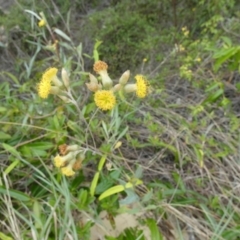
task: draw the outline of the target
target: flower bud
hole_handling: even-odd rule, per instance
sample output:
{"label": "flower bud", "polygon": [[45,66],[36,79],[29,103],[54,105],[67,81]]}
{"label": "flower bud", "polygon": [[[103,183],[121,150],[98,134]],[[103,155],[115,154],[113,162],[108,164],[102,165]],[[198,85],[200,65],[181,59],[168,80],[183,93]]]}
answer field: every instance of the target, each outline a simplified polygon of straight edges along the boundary
{"label": "flower bud", "polygon": [[101,77],[102,81],[102,83],[103,87],[107,88],[111,88],[113,83],[107,72],[108,71],[102,71],[100,72],[99,73]]}
{"label": "flower bud", "polygon": [[98,84],[98,81],[96,77],[90,73],[89,72],[90,83],[93,83]]}
{"label": "flower bud", "polygon": [[70,84],[69,76],[66,70],[64,69],[66,68],[62,68],[61,74],[63,82],[66,88],[68,89]]}
{"label": "flower bud", "polygon": [[121,84],[116,84],[112,89],[113,92],[116,92],[122,89],[122,88]]}
{"label": "flower bud", "polygon": [[66,96],[64,96],[58,95],[58,97],[62,99],[65,103],[70,103],[69,97],[68,99]]}
{"label": "flower bud", "polygon": [[91,83],[86,83],[87,88],[91,91],[94,92],[98,91],[98,90],[102,88],[100,87],[101,85],[93,83],[89,82]]}
{"label": "flower bud", "polygon": [[122,75],[119,80],[119,82],[121,85],[125,85],[128,81],[130,76],[130,71],[128,70],[126,71],[122,74]]}

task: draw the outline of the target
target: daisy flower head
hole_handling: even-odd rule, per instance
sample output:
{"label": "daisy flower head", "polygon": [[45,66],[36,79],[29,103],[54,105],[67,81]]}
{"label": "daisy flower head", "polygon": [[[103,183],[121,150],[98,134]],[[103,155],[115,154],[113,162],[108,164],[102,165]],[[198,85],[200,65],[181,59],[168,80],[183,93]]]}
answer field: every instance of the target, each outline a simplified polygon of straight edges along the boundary
{"label": "daisy flower head", "polygon": [[109,110],[113,109],[116,103],[116,98],[114,94],[111,90],[98,90],[94,95],[94,100],[98,108],[102,109],[103,110]]}
{"label": "daisy flower head", "polygon": [[44,73],[42,77],[42,81],[44,78],[44,80],[52,82],[55,86],[60,87],[62,86],[62,84],[58,78],[57,75],[58,69],[56,68],[51,68],[47,69]]}
{"label": "daisy flower head", "polygon": [[46,80],[47,79],[42,79],[38,85],[37,89],[38,93],[38,94],[41,98],[46,99],[50,93],[51,89],[51,82]]}
{"label": "daisy flower head", "polygon": [[52,84],[51,86],[52,81],[57,87],[62,85],[62,83],[58,80],[57,75],[58,68],[50,68],[46,70],[42,76],[42,77],[39,84],[38,85],[37,89],[38,91],[38,95],[42,98],[46,99],[51,92]]}
{"label": "daisy flower head", "polygon": [[140,98],[145,98],[148,92],[148,83],[146,79],[143,75],[137,75],[135,76],[136,82],[136,95]]}
{"label": "daisy flower head", "polygon": [[126,93],[135,92],[138,97],[141,98],[145,98],[148,93],[149,87],[148,81],[147,81],[143,75],[137,75],[135,76],[136,82],[135,84],[128,84],[124,86],[124,90]]}

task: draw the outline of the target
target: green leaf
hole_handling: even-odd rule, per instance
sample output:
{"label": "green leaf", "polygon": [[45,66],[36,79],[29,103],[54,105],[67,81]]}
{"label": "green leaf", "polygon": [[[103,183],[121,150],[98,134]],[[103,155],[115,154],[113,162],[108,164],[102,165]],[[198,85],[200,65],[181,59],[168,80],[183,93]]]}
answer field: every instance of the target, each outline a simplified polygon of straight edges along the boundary
{"label": "green leaf", "polygon": [[101,171],[106,160],[106,156],[105,155],[103,156],[102,157],[98,165],[98,171]]}
{"label": "green leaf", "polygon": [[233,45],[232,44],[232,40],[229,38],[225,36],[222,36],[221,39],[229,46]]}
{"label": "green leaf", "polygon": [[35,199],[33,206],[33,214],[34,212],[33,216],[35,221],[35,225],[36,229],[42,229],[43,225],[42,221],[41,220],[41,211],[42,209],[40,203],[36,200]]}
{"label": "green leaf", "polygon": [[115,186],[111,188],[110,188],[104,192],[99,196],[99,200],[101,200],[114,194],[119,193],[123,191],[125,190],[123,189],[125,189],[123,185],[118,185],[116,186]]}
{"label": "green leaf", "polygon": [[212,57],[216,59],[216,61],[214,65],[214,71],[218,71],[218,70],[224,62],[231,58],[234,55],[239,51],[239,48],[235,47],[230,47],[232,48],[225,49],[220,51],[216,53],[216,54]]}
{"label": "green leaf", "polygon": [[0,107],[0,113],[6,112],[7,110],[8,109],[4,107]]}
{"label": "green leaf", "polygon": [[20,201],[31,201],[31,198],[27,195],[19,191],[10,189],[6,189],[5,187],[1,186],[0,187],[0,194],[4,194],[9,195],[13,198],[14,198]]}
{"label": "green leaf", "polygon": [[63,38],[68,41],[71,42],[70,36],[69,38],[64,32],[57,28],[54,28],[54,32],[56,33]]}
{"label": "green leaf", "polygon": [[117,139],[118,140],[122,138],[127,132],[129,128],[128,127],[128,126],[125,128],[124,129],[119,135]]}
{"label": "green leaf", "polygon": [[78,196],[79,201],[78,204],[77,203],[79,209],[84,209],[86,206],[87,201],[88,197],[88,191],[84,189],[81,189]]}
{"label": "green leaf", "polygon": [[6,140],[11,138],[11,135],[5,133],[1,131],[0,132],[0,140]]}
{"label": "green leaf", "polygon": [[12,74],[8,72],[1,72],[1,75],[5,75],[4,74],[8,76],[10,78],[18,85],[20,85],[19,81],[18,81],[17,77],[16,77]]}
{"label": "green leaf", "polygon": [[10,145],[3,143],[2,144],[3,148],[7,151],[9,152],[16,157],[20,157],[20,155],[18,151],[13,147]]}
{"label": "green leaf", "polygon": [[19,160],[16,160],[10,164],[6,169],[5,171],[4,169],[4,172],[6,175],[10,173],[20,162]]}
{"label": "green leaf", "polygon": [[240,49],[237,47],[229,47],[231,48],[226,48],[218,50],[213,56],[214,59],[218,59],[223,57],[228,58],[237,52]]}
{"label": "green leaf", "polygon": [[95,194],[99,195],[100,194],[102,193],[114,185],[115,181],[109,176],[104,176],[101,178],[101,182],[97,185],[95,192]]}
{"label": "green leaf", "polygon": [[102,43],[102,41],[96,40],[96,42],[94,46],[93,54],[94,60],[95,62],[99,60],[99,54],[97,48],[98,50],[98,48]]}
{"label": "green leaf", "polygon": [[163,240],[163,236],[162,235],[159,231],[158,227],[155,220],[151,219],[148,219],[146,222],[147,226],[148,226],[151,233],[151,240]]}
{"label": "green leaf", "polygon": [[149,191],[143,196],[142,201],[143,202],[147,202],[151,200],[153,196],[153,192],[152,189]]}
{"label": "green leaf", "polygon": [[0,239],[3,240],[13,240],[13,238],[9,237],[3,233],[1,231],[0,233]]}
{"label": "green leaf", "polygon": [[94,196],[95,191],[99,177],[100,173],[98,172],[95,174],[90,187],[90,195],[93,196]]}
{"label": "green leaf", "polygon": [[224,91],[223,89],[219,89],[212,94],[208,96],[208,98],[203,102],[211,102],[209,103],[214,102],[217,100],[217,99],[223,95]]}

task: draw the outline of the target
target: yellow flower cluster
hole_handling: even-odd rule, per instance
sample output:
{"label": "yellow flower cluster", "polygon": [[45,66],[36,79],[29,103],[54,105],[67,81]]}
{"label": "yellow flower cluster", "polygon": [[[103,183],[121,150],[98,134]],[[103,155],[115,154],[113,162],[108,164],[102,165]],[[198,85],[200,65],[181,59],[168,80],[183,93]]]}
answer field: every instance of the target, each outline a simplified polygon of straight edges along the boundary
{"label": "yellow flower cluster", "polygon": [[78,145],[68,145],[64,144],[59,146],[60,153],[61,155],[58,154],[58,155],[54,157],[54,165],[58,168],[60,168],[62,174],[69,177],[75,175],[75,171],[81,169],[81,164],[85,157],[83,154],[81,154],[82,151]]}
{"label": "yellow flower cluster", "polygon": [[69,87],[69,80],[68,75],[65,69],[63,67],[62,72],[62,81],[59,80],[57,76],[58,69],[56,68],[49,68],[44,72],[40,81],[37,87],[38,94],[41,98],[46,99],[49,95],[50,94],[55,94],[57,95],[64,100],[65,100],[66,97],[61,95],[62,91],[61,90],[61,86],[62,88],[64,83],[64,87],[67,88]]}
{"label": "yellow flower cluster", "polygon": [[38,86],[38,95],[42,98],[47,98],[50,93],[51,89],[51,84],[54,77],[55,79],[58,70],[56,69],[58,68],[48,68],[50,69],[46,70],[42,76],[41,80]]}
{"label": "yellow flower cluster", "polygon": [[119,80],[119,83],[113,86],[113,82],[109,76],[107,71],[108,65],[102,61],[98,61],[94,64],[93,69],[96,73],[100,75],[101,79],[99,84],[98,79],[93,75],[89,73],[90,83],[86,83],[87,87],[90,91],[94,92],[94,100],[97,107],[103,110],[109,110],[113,109],[116,104],[116,100],[115,93],[119,91],[122,91],[127,93],[131,92],[135,92],[139,98],[145,98],[148,93],[149,85],[147,81],[143,75],[135,75],[136,83],[132,84],[127,84],[130,76],[130,71],[128,70],[123,73]]}

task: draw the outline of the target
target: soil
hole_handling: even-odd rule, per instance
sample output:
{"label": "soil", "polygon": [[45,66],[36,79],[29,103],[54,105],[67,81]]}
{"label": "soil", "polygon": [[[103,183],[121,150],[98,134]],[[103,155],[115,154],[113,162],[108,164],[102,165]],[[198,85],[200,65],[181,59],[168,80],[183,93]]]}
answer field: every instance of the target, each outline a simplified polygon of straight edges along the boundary
{"label": "soil", "polygon": [[15,1],[13,0],[0,0],[0,9],[4,12],[8,10],[11,5],[15,3]]}

